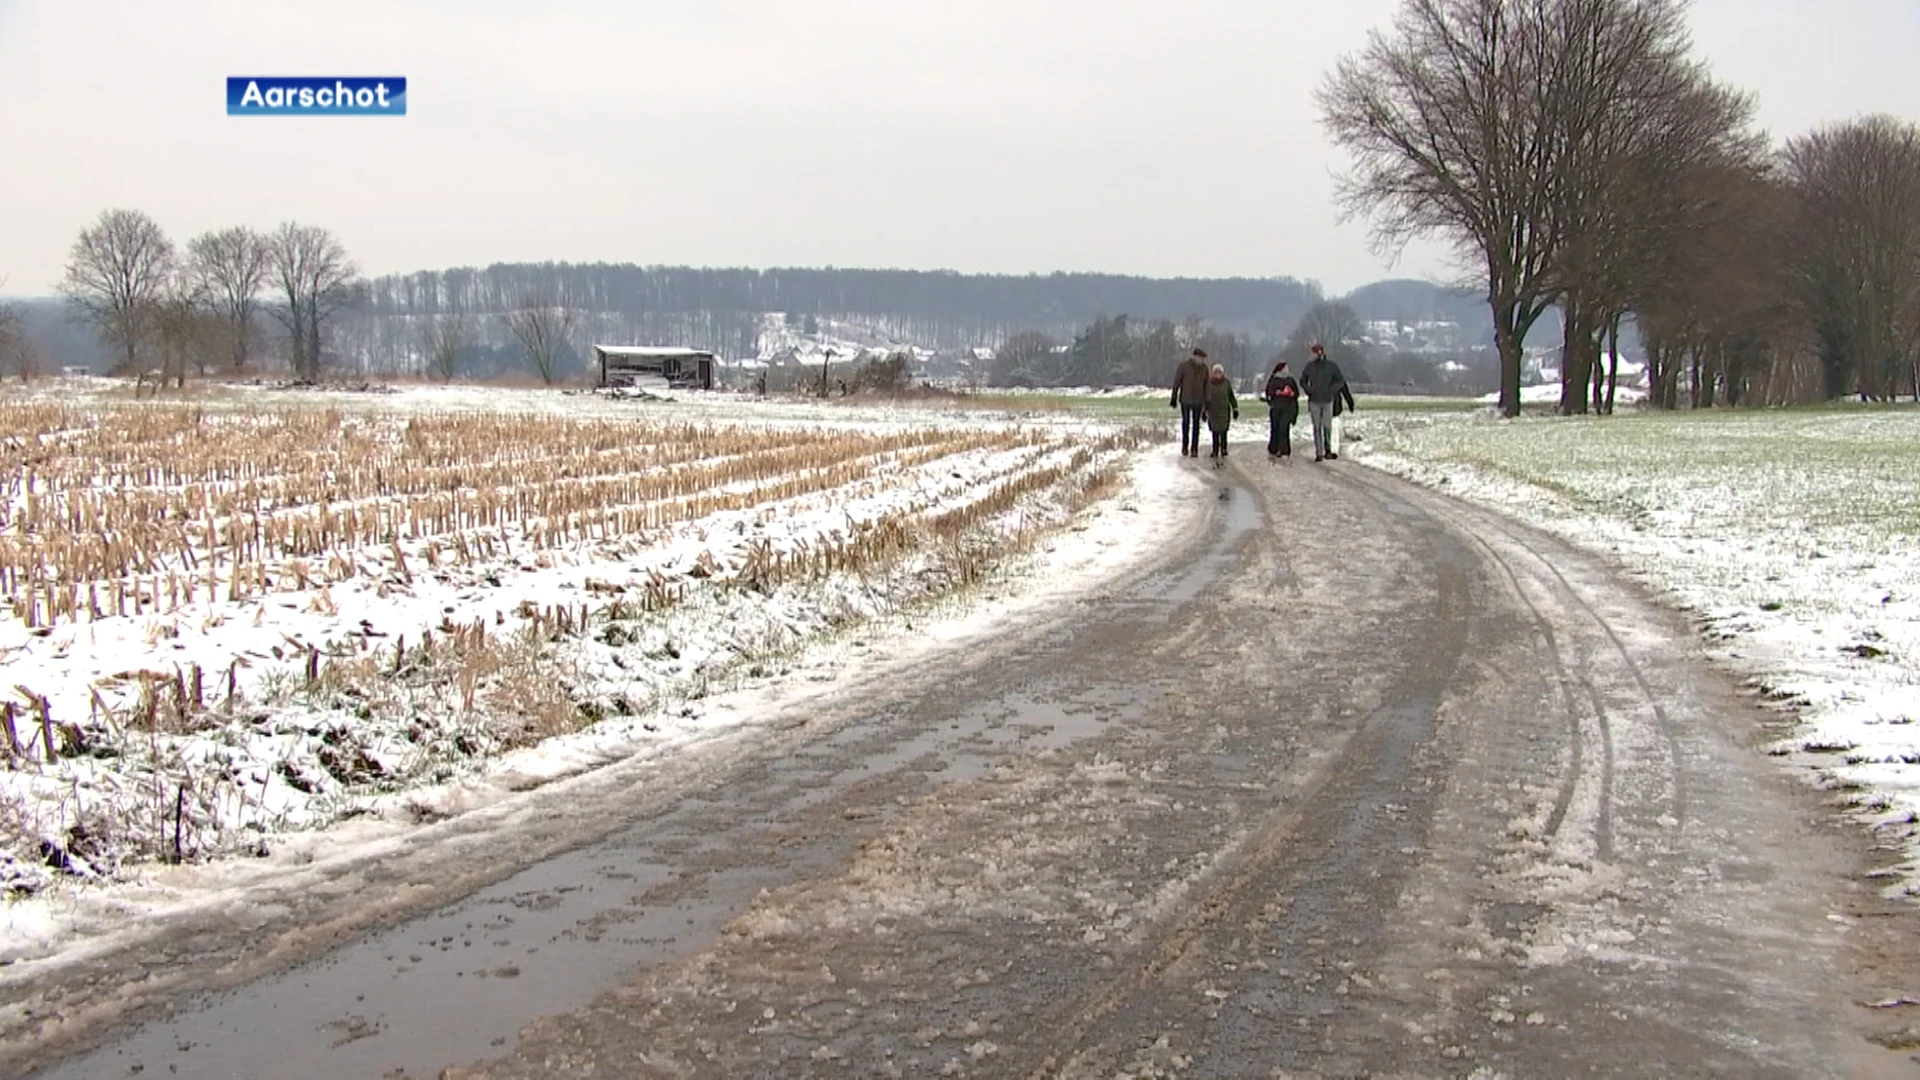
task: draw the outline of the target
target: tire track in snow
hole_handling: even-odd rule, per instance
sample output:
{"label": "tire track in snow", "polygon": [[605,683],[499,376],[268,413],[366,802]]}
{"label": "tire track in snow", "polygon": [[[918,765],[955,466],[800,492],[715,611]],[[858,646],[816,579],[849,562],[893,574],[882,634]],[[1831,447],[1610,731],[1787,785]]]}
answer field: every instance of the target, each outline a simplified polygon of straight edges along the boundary
{"label": "tire track in snow", "polygon": [[[1488,564],[1499,571],[1513,597],[1532,615],[1531,635],[1543,646],[1538,649],[1553,669],[1555,686],[1565,709],[1570,762],[1549,812],[1541,840],[1565,862],[1586,862],[1585,857],[1562,846],[1562,832],[1570,813],[1575,813],[1580,829],[1591,832],[1594,854],[1604,862],[1612,857],[1612,813],[1614,770],[1614,741],[1608,714],[1589,678],[1574,673],[1553,620],[1533,598],[1516,567],[1476,530],[1441,510],[1428,515],[1447,520],[1454,533],[1482,551]],[[1349,473],[1347,477],[1384,504],[1404,502],[1363,473]],[[1599,745],[1599,776],[1595,779],[1588,770],[1589,742]],[[1584,689],[1589,709],[1583,710],[1576,700],[1576,687]]]}

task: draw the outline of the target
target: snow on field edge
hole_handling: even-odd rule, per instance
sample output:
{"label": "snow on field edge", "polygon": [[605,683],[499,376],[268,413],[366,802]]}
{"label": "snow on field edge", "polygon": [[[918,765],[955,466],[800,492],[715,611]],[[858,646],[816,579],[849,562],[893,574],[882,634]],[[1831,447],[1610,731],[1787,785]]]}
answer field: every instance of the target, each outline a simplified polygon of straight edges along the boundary
{"label": "snow on field edge", "polygon": [[[1737,675],[1786,721],[1790,732],[1769,739],[1765,748],[1821,788],[1840,793],[1842,807],[1875,834],[1896,861],[1873,872],[1889,895],[1920,896],[1920,681],[1912,661],[1920,616],[1913,572],[1920,566],[1920,545],[1895,537],[1884,551],[1848,549],[1827,532],[1817,540],[1773,506],[1752,511],[1761,524],[1745,531],[1707,535],[1654,515],[1626,521],[1583,498],[1455,460],[1424,460],[1409,440],[1392,439],[1389,424],[1410,431],[1423,424],[1566,423],[1557,420],[1503,421],[1465,416],[1374,420],[1357,425],[1349,457],[1371,467],[1506,514],[1611,559],[1698,620],[1708,656]],[[1692,498],[1737,496],[1701,489]]]}
{"label": "snow on field edge", "polygon": [[869,620],[799,647],[779,675],[739,678],[731,689],[641,715],[601,724],[499,756],[467,776],[368,800],[367,813],[319,829],[276,835],[266,856],[175,866],[147,864],[129,879],[84,887],[58,887],[0,904],[0,986],[111,952],[191,911],[233,912],[238,918],[368,860],[407,857],[409,850],[455,828],[511,829],[610,763],[645,767],[779,722],[812,699],[842,689],[840,677],[887,678],[913,671],[934,653],[1005,633],[1041,610],[1143,562],[1196,522],[1207,504],[1193,496],[1194,477],[1158,455],[1135,453],[1125,463],[1123,485],[1042,538],[1036,549],[1002,563],[974,590],[941,596],[904,610],[876,610]]}

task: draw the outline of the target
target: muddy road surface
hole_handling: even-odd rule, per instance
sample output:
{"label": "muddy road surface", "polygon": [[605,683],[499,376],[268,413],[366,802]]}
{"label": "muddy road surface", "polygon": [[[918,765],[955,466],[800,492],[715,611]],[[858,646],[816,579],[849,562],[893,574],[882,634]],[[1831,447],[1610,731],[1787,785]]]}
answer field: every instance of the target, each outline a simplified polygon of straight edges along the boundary
{"label": "muddy road surface", "polygon": [[[1188,539],[1007,631],[897,664],[882,643],[774,727],[645,770],[601,769],[512,831],[459,824],[406,858],[354,867],[244,921],[211,913],[85,979],[38,992],[44,1025],[9,1060],[40,1077],[1014,1077],[1868,1077],[1920,1075],[1915,915],[1878,897],[1867,842],[1755,748],[1770,718],[1698,659],[1689,627],[1598,562],[1519,525],[1342,462],[1274,467],[1253,451],[1222,472],[1182,461],[1181,491],[1202,508]],[[156,980],[154,994],[113,996],[130,973]]]}

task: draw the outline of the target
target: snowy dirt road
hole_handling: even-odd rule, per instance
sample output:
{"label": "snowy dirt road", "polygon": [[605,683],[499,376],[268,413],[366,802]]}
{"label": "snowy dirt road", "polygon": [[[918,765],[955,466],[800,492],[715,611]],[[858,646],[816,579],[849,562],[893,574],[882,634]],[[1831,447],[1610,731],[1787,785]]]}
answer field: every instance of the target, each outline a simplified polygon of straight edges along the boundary
{"label": "snowy dirt road", "polygon": [[[315,882],[309,898],[254,917],[270,932],[210,920],[43,1000],[72,1018],[9,1050],[3,1070],[49,1077],[618,1077],[1913,1076],[1920,1031],[1914,917],[1870,888],[1863,841],[1751,747],[1761,714],[1699,660],[1689,628],[1591,558],[1519,525],[1346,463],[1273,468],[1251,451],[1221,474],[1182,462],[1205,526],[1152,561],[987,642],[847,675],[770,732],[702,750],[676,771],[638,778],[613,767],[574,786],[575,805],[499,831],[474,822],[405,869],[371,865]],[[100,1042],[108,985],[133,965],[207,972],[177,989],[186,1009]],[[53,1066],[48,1055],[86,1044],[91,1051]]]}

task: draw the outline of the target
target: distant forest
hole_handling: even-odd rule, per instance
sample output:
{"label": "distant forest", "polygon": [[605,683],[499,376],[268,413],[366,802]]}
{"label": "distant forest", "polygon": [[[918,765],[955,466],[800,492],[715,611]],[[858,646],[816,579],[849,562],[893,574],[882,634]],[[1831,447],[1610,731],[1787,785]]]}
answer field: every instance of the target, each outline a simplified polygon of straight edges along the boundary
{"label": "distant forest", "polygon": [[[436,316],[460,313],[473,327],[460,368],[469,378],[530,370],[524,351],[506,327],[505,315],[530,303],[564,307],[578,313],[558,362],[561,375],[582,372],[590,344],[597,342],[668,344],[708,349],[730,358],[755,355],[766,312],[785,312],[790,327],[872,335],[872,344],[906,343],[941,351],[1000,345],[1018,334],[1043,334],[1068,343],[1100,319],[1126,316],[1142,329],[1159,320],[1199,321],[1215,333],[1234,336],[1260,355],[1277,350],[1311,307],[1326,299],[1318,283],[1294,278],[1158,278],[1088,273],[1001,275],[932,271],[851,269],[721,269],[614,264],[522,263],[388,275],[360,282],[353,300],[330,317],[324,347],[329,367],[370,373],[418,371],[425,339]],[[1490,340],[1490,321],[1482,298],[1418,281],[1374,282],[1342,298],[1360,319],[1408,323],[1453,322],[1462,341]],[[110,361],[90,329],[69,322],[59,300],[29,302],[25,328],[54,366],[83,365],[105,372]],[[271,340],[279,328],[263,318],[260,331]]]}
{"label": "distant forest", "polygon": [[1317,285],[1292,278],[1162,279],[1102,274],[992,275],[937,271],[838,269],[712,269],[631,265],[544,263],[428,271],[373,279],[354,317],[375,322],[458,312],[482,316],[506,314],[531,296],[586,313],[592,331],[609,339],[683,344],[734,356],[754,352],[762,312],[781,312],[867,326],[898,340],[940,350],[993,344],[1016,332],[1031,330],[1068,336],[1100,315],[1197,316],[1223,330],[1258,339],[1281,338],[1321,295]]}

